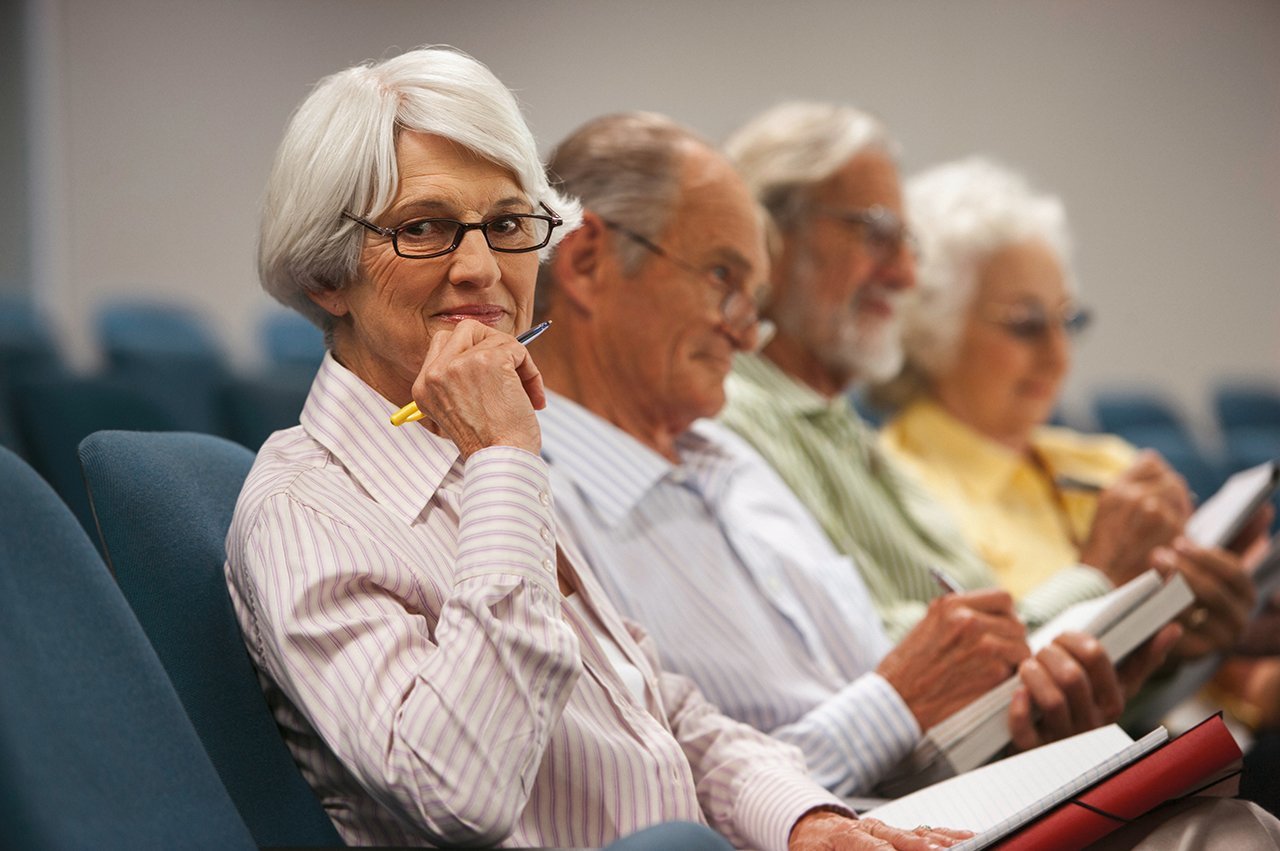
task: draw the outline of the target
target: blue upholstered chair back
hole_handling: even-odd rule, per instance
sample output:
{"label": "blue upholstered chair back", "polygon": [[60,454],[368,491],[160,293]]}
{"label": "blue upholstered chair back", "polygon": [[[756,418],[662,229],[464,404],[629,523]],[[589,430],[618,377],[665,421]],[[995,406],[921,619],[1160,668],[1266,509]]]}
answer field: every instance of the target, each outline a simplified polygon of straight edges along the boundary
{"label": "blue upholstered chair back", "polygon": [[106,363],[105,374],[131,387],[167,413],[178,429],[222,434],[225,430],[220,404],[222,389],[229,374],[225,356],[214,332],[199,313],[178,306],[142,301],[120,301],[103,306],[95,317],[95,326]]}
{"label": "blue upholstered chair back", "polygon": [[1280,388],[1268,384],[1235,382],[1222,384],[1213,391],[1213,404],[1224,433],[1239,428],[1280,430]]}
{"label": "blue upholstered chair back", "polygon": [[258,845],[322,846],[343,844],[335,829],[295,765],[267,705],[246,651],[224,579],[225,542],[235,503],[255,455],[232,441],[204,434],[106,431],[90,435],[80,446],[80,460],[104,550],[119,585],[152,642],[213,763]]}
{"label": "blue upholstered chair back", "polygon": [[91,534],[94,527],[77,454],[78,445],[88,434],[102,429],[169,430],[177,428],[177,422],[165,411],[128,384],[104,376],[82,377],[67,375],[28,378],[15,387],[11,398],[18,435],[30,463],[49,482]]}
{"label": "blue upholstered chair back", "polygon": [[30,299],[10,296],[0,296],[0,372],[12,370],[20,374],[33,370],[61,370],[62,364],[51,326],[40,309]]}
{"label": "blue upholstered chair back", "polygon": [[144,301],[118,301],[103,306],[94,318],[97,333],[103,352],[111,366],[126,366],[138,361],[162,360],[174,357],[220,361],[222,354],[215,335],[199,315],[183,307]]}
{"label": "blue upholstered chair back", "polygon": [[253,840],[222,785],[144,633],[80,525],[46,483],[16,455],[0,447],[0,617],[0,833],[5,847],[51,849],[254,848]]}
{"label": "blue upholstered chair back", "polygon": [[316,371],[305,372],[299,369],[278,368],[267,373],[234,379],[227,384],[224,397],[224,409],[229,437],[255,451],[273,432],[297,425]]}
{"label": "blue upholstered chair back", "polygon": [[280,368],[301,370],[313,375],[325,354],[324,336],[320,329],[294,311],[278,311],[270,314],[263,320],[261,327],[262,342],[269,363]]}
{"label": "blue upholstered chair back", "polygon": [[1134,430],[1161,428],[1170,431],[1186,434],[1186,426],[1178,409],[1173,401],[1157,394],[1137,389],[1116,389],[1098,391],[1093,402],[1093,411],[1101,431],[1127,437]]}

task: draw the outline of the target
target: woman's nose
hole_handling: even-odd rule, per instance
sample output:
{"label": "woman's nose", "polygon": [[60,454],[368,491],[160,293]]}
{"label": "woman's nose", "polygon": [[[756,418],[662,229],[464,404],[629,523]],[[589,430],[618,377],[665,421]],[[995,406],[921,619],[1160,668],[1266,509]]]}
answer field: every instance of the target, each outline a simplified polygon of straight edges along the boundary
{"label": "woman's nose", "polygon": [[497,257],[488,244],[483,233],[477,229],[465,233],[457,249],[449,255],[450,263],[448,276],[449,282],[458,285],[490,286],[501,277]]}

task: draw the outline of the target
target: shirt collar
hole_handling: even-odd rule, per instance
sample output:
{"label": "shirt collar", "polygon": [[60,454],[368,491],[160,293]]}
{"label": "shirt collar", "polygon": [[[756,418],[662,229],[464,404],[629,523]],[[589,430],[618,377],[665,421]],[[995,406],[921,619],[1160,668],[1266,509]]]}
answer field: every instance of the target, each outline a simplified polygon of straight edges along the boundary
{"label": "shirt collar", "polygon": [[543,436],[543,456],[555,467],[569,476],[606,524],[612,527],[623,521],[656,485],[665,479],[681,485],[700,475],[702,468],[698,463],[703,454],[716,451],[707,439],[690,431],[680,436],[675,443],[683,463],[674,464],[624,431],[575,402],[559,394],[548,392],[547,407],[538,413]]}
{"label": "shirt collar", "polygon": [[763,406],[784,418],[802,419],[814,423],[823,433],[837,435],[857,447],[867,465],[876,470],[880,463],[875,432],[862,418],[846,392],[828,400],[809,386],[787,374],[766,357],[756,354],[740,354],[735,357],[733,371],[726,386],[731,399],[735,394],[753,394],[755,404],[747,407]]}
{"label": "shirt collar", "polygon": [[449,472],[460,460],[460,452],[451,441],[437,436],[419,424],[413,423],[400,427],[392,426],[389,418],[398,408],[361,379],[340,364],[327,351],[299,419],[305,431],[335,457],[376,501],[387,506],[408,524],[419,517]]}
{"label": "shirt collar", "polygon": [[929,455],[935,455],[955,470],[958,478],[972,494],[984,499],[995,497],[1007,487],[1024,462],[1022,456],[1007,447],[989,439],[963,423],[932,400],[920,400],[910,405],[900,417],[900,427],[908,445],[921,454],[927,465]]}
{"label": "shirt collar", "polygon": [[767,396],[772,407],[776,410],[807,416],[825,416],[834,415],[842,419],[851,418],[852,404],[846,393],[840,393],[829,400],[807,385],[789,375],[767,358],[758,354],[739,354],[735,357],[732,376],[740,389],[742,382]]}

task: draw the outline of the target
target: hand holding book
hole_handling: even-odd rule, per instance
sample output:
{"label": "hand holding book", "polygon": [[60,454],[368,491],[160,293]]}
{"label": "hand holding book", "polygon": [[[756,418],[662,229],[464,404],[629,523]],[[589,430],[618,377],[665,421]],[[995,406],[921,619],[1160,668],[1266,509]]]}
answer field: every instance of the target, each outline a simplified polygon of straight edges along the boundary
{"label": "hand holding book", "polygon": [[[1180,626],[1168,624],[1119,665],[1113,665],[1100,642],[1085,633],[1069,632],[1060,635],[1019,668],[1022,687],[1015,690],[1010,703],[1009,728],[1015,750],[1024,751],[1116,721],[1120,717],[1126,702],[1164,661],[1181,634]],[[1079,666],[1086,676],[1078,678],[1072,671],[1072,665]]]}
{"label": "hand holding book", "polygon": [[[1030,637],[1029,646],[1037,655],[1064,633],[1082,632],[1095,636],[1111,662],[1121,662],[1181,612],[1195,597],[1180,573],[1165,581],[1154,569],[1101,598],[1078,604],[1055,618]],[[1012,700],[1024,682],[1015,675],[935,725],[927,727],[925,738],[889,781],[881,785],[890,794],[898,794],[953,773],[964,773],[988,761],[1011,742],[1010,715]],[[1072,717],[1070,723],[1086,721]],[[1068,722],[1058,721],[1064,729]]]}
{"label": "hand holding book", "polygon": [[1031,654],[1026,644],[1026,629],[1016,616],[1012,596],[997,589],[958,594],[948,594],[933,601],[921,622],[881,661],[877,671],[899,694],[915,716],[922,729],[927,729],[1012,676],[1018,665]]}
{"label": "hand holding book", "polygon": [[1222,652],[1233,646],[1242,634],[1254,607],[1256,595],[1252,580],[1238,555],[1220,548],[1206,548],[1180,538],[1166,553],[1169,565],[1186,579],[1196,599],[1180,620],[1187,630],[1172,655],[1180,662],[1194,661],[1209,654]]}

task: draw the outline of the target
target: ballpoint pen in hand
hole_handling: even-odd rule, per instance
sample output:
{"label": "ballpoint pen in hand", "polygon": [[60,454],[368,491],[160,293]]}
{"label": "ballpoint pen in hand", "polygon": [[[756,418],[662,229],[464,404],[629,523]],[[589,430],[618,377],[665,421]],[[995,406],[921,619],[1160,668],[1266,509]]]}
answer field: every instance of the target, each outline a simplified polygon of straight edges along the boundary
{"label": "ballpoint pen in hand", "polygon": [[940,569],[934,566],[930,566],[929,571],[937,584],[941,587],[944,593],[953,594],[963,593],[963,589],[949,576]]}
{"label": "ballpoint pen in hand", "polygon": [[[423,418],[423,414],[419,409],[416,402],[410,402],[391,416],[390,422],[397,427],[410,422],[415,422]],[[518,343],[526,345],[534,340],[549,328],[552,323],[548,320],[536,325],[516,337]]]}
{"label": "ballpoint pen in hand", "polygon": [[1059,474],[1053,480],[1054,486],[1060,490],[1069,491],[1077,491],[1087,493],[1097,493],[1103,490],[1103,486],[1099,483],[1063,474]]}

